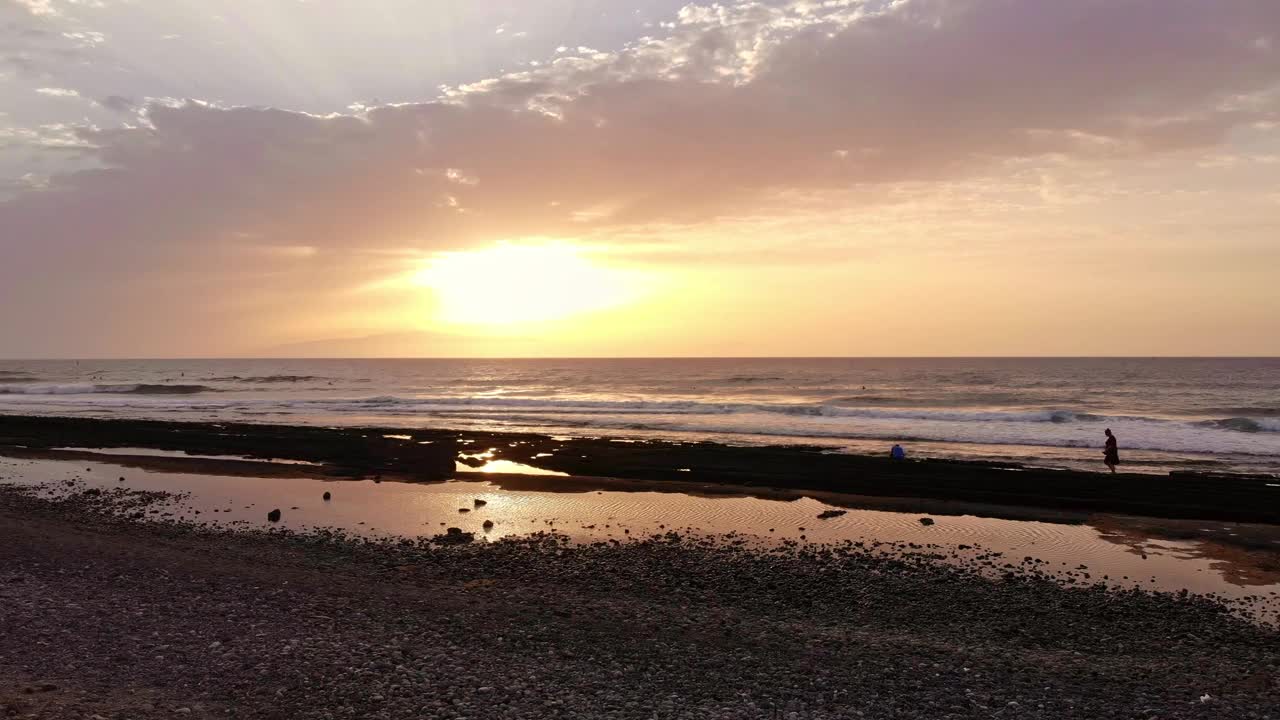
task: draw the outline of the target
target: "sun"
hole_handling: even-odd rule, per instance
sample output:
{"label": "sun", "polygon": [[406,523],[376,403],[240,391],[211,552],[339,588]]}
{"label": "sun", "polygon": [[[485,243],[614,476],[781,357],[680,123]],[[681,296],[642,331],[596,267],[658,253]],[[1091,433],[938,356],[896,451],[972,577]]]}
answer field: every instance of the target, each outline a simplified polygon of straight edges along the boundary
{"label": "sun", "polygon": [[445,323],[503,326],[560,320],[621,305],[633,299],[636,288],[630,273],[593,263],[584,248],[563,242],[517,243],[503,242],[491,247],[468,251],[444,253],[435,257],[414,276],[415,283],[433,290],[439,303],[438,316]]}

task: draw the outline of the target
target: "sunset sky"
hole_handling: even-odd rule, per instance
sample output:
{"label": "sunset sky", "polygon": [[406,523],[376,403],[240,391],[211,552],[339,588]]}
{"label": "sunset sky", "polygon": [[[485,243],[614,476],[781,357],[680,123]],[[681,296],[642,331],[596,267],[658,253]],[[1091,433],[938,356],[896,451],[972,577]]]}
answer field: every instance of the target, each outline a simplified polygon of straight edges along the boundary
{"label": "sunset sky", "polygon": [[691,5],[669,0],[0,0],[0,357],[899,355],[1280,355],[1280,1],[1268,0],[818,0]]}

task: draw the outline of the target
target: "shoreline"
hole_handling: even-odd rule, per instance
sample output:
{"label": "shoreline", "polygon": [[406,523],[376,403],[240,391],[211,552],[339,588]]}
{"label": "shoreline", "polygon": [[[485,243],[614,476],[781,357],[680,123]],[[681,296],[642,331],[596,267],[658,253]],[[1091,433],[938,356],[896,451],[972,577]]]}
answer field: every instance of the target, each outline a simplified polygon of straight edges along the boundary
{"label": "shoreline", "polygon": [[215,530],[183,522],[134,520],[111,509],[144,507],[148,496],[128,489],[78,493],[58,502],[0,486],[0,705],[0,711],[39,718],[235,717],[313,719],[451,717],[772,718],[898,717],[1258,718],[1280,703],[1278,630],[1239,619],[1218,601],[1193,595],[1063,585],[1032,564],[985,558],[960,568],[941,561],[935,550],[885,554],[872,547],[794,545],[765,550],[668,533],[619,543],[570,544],[553,534],[476,544],[357,538],[329,532]]}
{"label": "shoreline", "polygon": [[[277,527],[298,531],[318,527],[369,536],[426,537],[452,523],[486,541],[553,530],[573,542],[622,540],[668,529],[713,537],[731,535],[764,544],[793,541],[827,543],[850,541],[911,542],[964,549],[980,546],[1015,557],[1031,556],[1053,562],[1060,570],[1089,571],[1128,586],[1131,577],[1149,589],[1182,590],[1243,597],[1242,588],[1280,583],[1280,526],[1217,521],[1179,520],[915,498],[879,497],[772,487],[594,477],[535,475],[468,470],[444,480],[422,481],[384,475],[376,479],[326,475],[322,467],[274,462],[120,454],[79,451],[0,452],[0,481],[63,497],[94,488],[108,493],[118,488],[175,495],[171,504],[152,514],[234,529]],[[282,524],[264,523],[261,513],[275,506],[283,510]],[[1082,567],[1063,547],[1075,547],[1091,564]],[[1146,567],[1147,554],[1166,557]],[[472,507],[479,497],[490,507]],[[1125,556],[1142,556],[1137,566]],[[330,490],[339,504],[327,503]]]}
{"label": "shoreline", "polygon": [[[733,446],[707,442],[640,441],[600,437],[573,438],[547,435],[369,427],[321,427],[211,422],[201,423],[0,415],[0,452],[11,455],[72,458],[77,449],[142,448],[233,458],[224,459],[113,455],[113,462],[130,462],[151,467],[199,467],[227,474],[319,474],[335,478],[376,477],[410,482],[437,481],[455,477],[458,454],[485,453],[485,458],[462,459],[478,466],[489,460],[504,460],[579,477],[605,477],[642,483],[713,487],[728,486],[861,496],[888,502],[954,503],[1008,513],[1126,514],[1149,517],[1280,524],[1280,479],[1270,476],[1175,472],[1166,476],[1051,470],[991,462],[917,459],[896,462],[882,457],[831,453],[809,446]],[[267,459],[314,463],[318,465],[292,465]]]}

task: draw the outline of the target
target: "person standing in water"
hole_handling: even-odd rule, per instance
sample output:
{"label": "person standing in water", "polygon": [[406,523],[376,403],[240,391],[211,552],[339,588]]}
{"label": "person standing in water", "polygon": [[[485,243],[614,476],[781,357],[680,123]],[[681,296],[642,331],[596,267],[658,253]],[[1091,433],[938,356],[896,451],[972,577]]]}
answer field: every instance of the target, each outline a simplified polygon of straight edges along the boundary
{"label": "person standing in water", "polygon": [[1105,429],[1106,441],[1104,451],[1104,463],[1109,467],[1112,474],[1116,473],[1116,466],[1120,463],[1118,451],[1117,439],[1109,428]]}

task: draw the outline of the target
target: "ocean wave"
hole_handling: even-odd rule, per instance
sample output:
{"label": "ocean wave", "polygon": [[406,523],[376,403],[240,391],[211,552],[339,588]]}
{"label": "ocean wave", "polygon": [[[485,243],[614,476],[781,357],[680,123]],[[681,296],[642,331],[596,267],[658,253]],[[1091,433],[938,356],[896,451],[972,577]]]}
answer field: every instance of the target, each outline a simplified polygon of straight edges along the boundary
{"label": "ocean wave", "polygon": [[1210,408],[1199,412],[1206,414],[1220,414],[1228,416],[1228,419],[1247,418],[1255,416],[1259,416],[1269,418],[1276,417],[1280,417],[1280,407],[1252,406],[1241,406],[1237,407],[1232,407]]}
{"label": "ocean wave", "polygon": [[23,386],[25,394],[6,394],[0,385],[0,409],[35,408],[41,413],[119,417],[201,419],[211,416],[343,426],[348,424],[490,430],[498,428],[529,432],[561,432],[605,434],[615,429],[680,438],[743,438],[750,442],[767,442],[766,437],[789,443],[858,441],[926,442],[989,446],[1025,446],[1075,448],[1099,456],[1102,426],[1115,429],[1123,452],[1145,451],[1280,458],[1280,419],[1246,418],[1227,424],[1215,420],[1147,417],[1136,415],[1091,415],[1077,410],[1008,408],[979,411],[833,407],[815,403],[776,404],[722,403],[688,400],[647,401],[619,397],[537,398],[379,395],[372,397],[238,397],[233,393],[196,394],[175,385],[55,386],[44,384]]}
{"label": "ocean wave", "polygon": [[0,394],[35,395],[122,394],[167,395],[188,395],[215,390],[211,387],[203,385],[171,384],[100,384],[74,383],[72,384],[51,384],[17,385],[0,388]]}
{"label": "ocean wave", "polygon": [[[593,418],[588,422],[573,418],[514,413],[495,418],[486,417],[479,426],[529,429],[544,428],[547,433],[572,429],[577,432],[588,430],[604,434],[616,429],[674,439],[691,436],[733,443],[737,437],[752,443],[768,437],[769,442],[805,443],[810,442],[828,443],[834,441],[860,442],[939,443],[949,445],[1062,448],[1073,452],[1085,450],[1087,457],[1101,457],[1101,433],[1050,429],[1032,424],[922,423],[917,424],[873,423],[805,425],[735,423],[733,417],[627,418],[618,416]],[[1135,452],[1179,453],[1178,463],[1222,464],[1220,457],[1193,458],[1186,455],[1228,453],[1238,457],[1276,458],[1275,443],[1260,444],[1244,438],[1232,440],[1182,422],[1162,427],[1139,421],[1132,424],[1122,418],[1109,418],[1121,438],[1123,455],[1130,465],[1141,461]],[[457,421],[478,420],[474,415],[445,415],[452,428]],[[1008,451],[994,451],[996,457],[1008,457]]]}
{"label": "ocean wave", "polygon": [[961,411],[945,409],[857,408],[825,404],[713,403],[701,401],[651,400],[556,399],[515,397],[404,397],[384,395],[346,400],[303,400],[295,402],[310,405],[320,405],[332,410],[373,408],[431,412],[463,411],[473,413],[505,413],[514,409],[548,414],[617,415],[667,414],[674,415],[709,415],[772,414],[826,418],[852,418],[965,422],[1072,423],[1104,420],[1102,416],[1084,412],[1060,409],[1017,411]]}
{"label": "ocean wave", "polygon": [[1247,433],[1280,432],[1280,418],[1274,417],[1263,418],[1241,417],[1226,418],[1226,419],[1206,421],[1201,425],[1228,430]]}
{"label": "ocean wave", "polygon": [[261,384],[286,383],[312,382],[328,381],[332,378],[310,375],[278,375],[256,376],[241,376],[234,375],[230,376],[203,378],[210,382],[235,382]]}
{"label": "ocean wave", "polygon": [[[581,416],[599,417],[610,416],[782,416],[819,422],[847,420],[941,422],[951,424],[1030,424],[1048,423],[1058,425],[1123,421],[1168,422],[1157,418],[1104,416],[1073,409],[977,410],[938,408],[854,407],[825,403],[761,403],[739,402],[717,403],[704,400],[565,398],[490,396],[426,396],[377,395],[369,397],[276,399],[256,401],[254,405],[271,406],[285,412],[372,413],[393,414],[399,416],[501,416],[516,412],[554,417]],[[40,385],[0,387],[0,394],[53,395],[123,394],[142,395],[186,395],[220,391],[209,386],[161,384],[141,385]],[[761,426],[774,422],[760,418]]]}
{"label": "ocean wave", "polygon": [[31,373],[24,371],[18,371],[0,370],[0,383],[12,383],[33,382],[39,379]]}
{"label": "ocean wave", "polygon": [[893,394],[885,394],[884,389],[873,393],[850,395],[843,395],[831,398],[830,402],[842,405],[857,406],[923,408],[955,408],[1010,405],[1018,405],[1028,402],[1028,395],[1024,393],[1002,392],[954,392],[943,395],[930,395],[914,394],[908,390]]}

